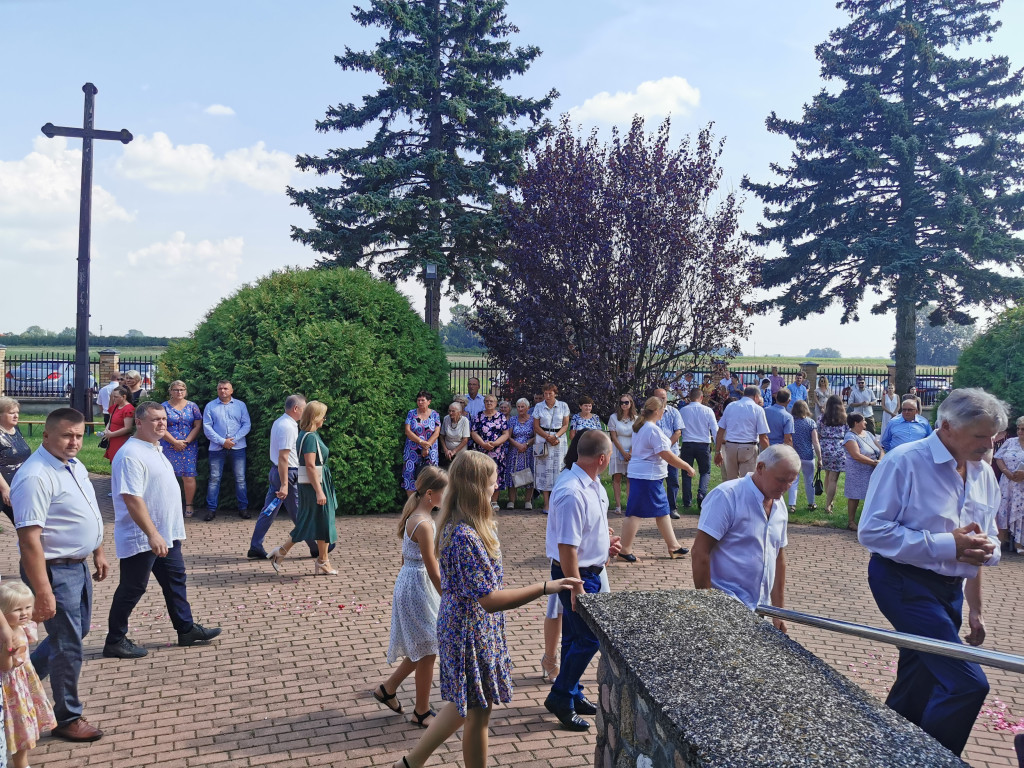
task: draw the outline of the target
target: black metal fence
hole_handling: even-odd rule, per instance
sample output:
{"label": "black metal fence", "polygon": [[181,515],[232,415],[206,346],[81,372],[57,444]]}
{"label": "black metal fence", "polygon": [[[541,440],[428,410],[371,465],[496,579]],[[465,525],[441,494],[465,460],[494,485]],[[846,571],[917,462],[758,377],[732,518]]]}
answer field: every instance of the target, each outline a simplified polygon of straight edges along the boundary
{"label": "black metal fence", "polygon": [[[3,361],[4,394],[12,397],[35,398],[67,398],[74,383],[75,353],[46,352],[34,354],[8,354]],[[152,387],[156,376],[156,356],[119,359],[119,371],[138,370],[143,377],[143,386],[146,390]],[[99,356],[91,356],[89,363],[89,386],[94,390],[106,385],[108,381],[99,381]]]}

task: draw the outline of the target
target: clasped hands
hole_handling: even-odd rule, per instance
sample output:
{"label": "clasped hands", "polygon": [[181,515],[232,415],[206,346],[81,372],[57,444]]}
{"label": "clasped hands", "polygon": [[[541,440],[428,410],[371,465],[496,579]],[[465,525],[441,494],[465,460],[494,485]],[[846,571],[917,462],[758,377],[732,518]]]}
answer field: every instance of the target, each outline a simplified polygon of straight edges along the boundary
{"label": "clasped hands", "polygon": [[963,563],[978,566],[984,565],[991,557],[996,547],[975,521],[965,526],[956,529],[952,532],[956,546],[956,560]]}

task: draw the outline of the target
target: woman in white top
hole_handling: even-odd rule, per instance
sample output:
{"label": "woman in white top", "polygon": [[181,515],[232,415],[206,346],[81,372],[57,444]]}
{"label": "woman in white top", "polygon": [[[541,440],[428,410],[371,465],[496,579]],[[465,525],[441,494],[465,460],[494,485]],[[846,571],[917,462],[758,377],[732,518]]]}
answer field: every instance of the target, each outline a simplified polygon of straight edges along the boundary
{"label": "woman in white top", "polygon": [[670,558],[685,555],[689,550],[679,543],[671,525],[669,505],[663,482],[667,475],[667,468],[669,464],[685,472],[691,477],[697,475],[693,467],[672,453],[669,439],[657,424],[664,414],[665,401],[657,397],[651,397],[645,402],[641,418],[634,423],[630,462],[627,471],[630,487],[622,536],[622,550],[618,556],[627,562],[636,562],[636,557],[631,552],[633,542],[639,527],[641,518],[655,518],[659,530],[669,550]]}
{"label": "woman in white top", "polygon": [[440,455],[440,466],[448,466],[457,454],[466,448],[470,437],[470,421],[464,415],[462,406],[458,402],[454,402],[449,406],[448,413],[444,418],[442,424],[442,439]]}
{"label": "woman in white top", "polygon": [[534,433],[538,437],[534,447],[535,455],[535,488],[543,492],[543,512],[548,513],[550,493],[561,470],[567,448],[566,434],[569,428],[570,410],[566,403],[556,399],[558,390],[554,384],[547,383],[543,387],[543,401],[535,406],[533,413]]}
{"label": "woman in white top", "polygon": [[[609,464],[609,473],[612,477],[612,484],[615,503],[614,513],[618,515],[622,515],[621,492],[622,481],[627,472],[628,463],[630,460],[633,431],[632,427],[636,420],[637,416],[635,404],[631,395],[625,393],[619,397],[617,411],[608,418],[608,432],[614,447]],[[629,481],[627,476],[626,481],[626,491],[627,497],[629,492]]]}
{"label": "woman in white top", "polygon": [[901,402],[895,391],[895,386],[890,384],[886,389],[882,404],[883,413],[882,420],[882,431],[886,426],[892,418],[900,414]]}
{"label": "woman in white top", "polygon": [[818,385],[814,392],[814,421],[820,421],[824,414],[826,404],[829,398],[833,393],[827,377],[823,375],[818,377]]}

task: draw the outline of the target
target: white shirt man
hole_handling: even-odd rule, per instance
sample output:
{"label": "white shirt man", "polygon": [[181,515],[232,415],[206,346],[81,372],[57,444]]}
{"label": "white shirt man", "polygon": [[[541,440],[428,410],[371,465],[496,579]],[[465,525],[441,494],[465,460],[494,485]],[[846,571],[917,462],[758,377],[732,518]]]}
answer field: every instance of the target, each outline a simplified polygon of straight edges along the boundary
{"label": "white shirt man", "polygon": [[180,497],[173,468],[163,453],[159,440],[167,434],[167,415],[162,405],[150,401],[139,403],[135,413],[136,434],[125,443],[112,460],[111,475],[115,517],[114,538],[120,565],[119,585],[113,597],[108,620],[108,632],[103,650],[103,656],[127,659],[145,656],[149,651],[126,638],[131,613],[144,594],[151,573],[162,588],[169,617],[178,635],[178,645],[187,646],[211,640],[220,634],[220,628],[206,628],[194,622],[186,592],[186,575],[181,546],[185,533]]}
{"label": "white shirt man", "polygon": [[848,412],[851,414],[860,414],[867,420],[871,420],[870,427],[873,432],[873,421],[874,411],[873,406],[877,402],[877,398],[873,390],[865,386],[865,379],[858,379],[856,385],[851,390],[848,402]]}
{"label": "white shirt man", "polygon": [[108,411],[111,392],[120,384],[120,375],[116,370],[111,373],[111,378],[110,382],[99,390],[97,396],[97,401],[101,409],[103,415],[104,425],[109,424],[109,415]]}
{"label": "white shirt man", "polygon": [[[710,445],[715,439],[719,426],[713,410],[703,404],[703,393],[698,387],[689,392],[690,403],[680,410],[684,423],[681,434],[682,444],[679,456],[692,466],[696,464],[699,471],[699,481],[697,499],[698,507],[702,502],[709,490],[711,460]],[[692,485],[690,477],[683,477],[682,482],[682,500],[684,507],[689,508],[692,504]]]}
{"label": "white shirt man", "polygon": [[717,466],[724,466],[724,473],[726,480],[736,479],[755,469],[758,450],[767,448],[769,429],[764,410],[754,399],[760,394],[758,388],[754,386],[744,388],[744,397],[727,405],[718,424],[714,461]]}
{"label": "white shirt man", "polygon": [[[782,444],[772,446],[760,454],[754,474],[719,484],[704,500],[698,526],[698,533],[691,552],[694,582],[697,589],[714,587],[737,599],[753,611],[761,602],[784,608],[785,572],[785,548],[787,544],[787,509],[782,497],[800,473],[800,458],[793,448]],[[776,620],[776,626],[785,631],[784,623]]]}
{"label": "white shirt man", "polygon": [[[970,609],[968,643],[979,646],[986,636],[982,612],[982,566],[995,566],[1000,560],[995,514],[1002,497],[991,467],[981,460],[991,448],[993,436],[1006,426],[1006,405],[979,389],[955,389],[938,409],[936,431],[926,438],[898,446],[885,457],[872,474],[858,531],[859,541],[872,553],[867,578],[878,607],[896,629],[958,644],[964,596]],[[962,751],[990,687],[979,665],[901,648],[899,672],[885,704],[924,729],[957,755]]]}

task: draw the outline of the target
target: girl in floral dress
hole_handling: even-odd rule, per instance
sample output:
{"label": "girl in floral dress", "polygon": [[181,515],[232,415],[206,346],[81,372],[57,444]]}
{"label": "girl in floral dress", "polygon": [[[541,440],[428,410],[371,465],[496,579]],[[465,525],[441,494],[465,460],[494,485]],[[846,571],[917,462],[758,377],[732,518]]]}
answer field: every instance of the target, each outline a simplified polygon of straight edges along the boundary
{"label": "girl in floral dress", "polygon": [[440,657],[440,690],[445,704],[411,752],[395,763],[396,768],[421,768],[433,752],[464,724],[463,756],[465,768],[480,768],[487,763],[488,725],[493,704],[511,701],[511,664],[506,646],[503,613],[554,592],[581,583],[578,579],[565,578],[507,590],[502,589],[503,576],[500,547],[490,497],[499,480],[495,461],[480,452],[458,453],[449,470],[449,484],[437,526],[441,532],[435,547],[440,564],[442,593],[437,626]]}
{"label": "girl in floral dress", "polygon": [[42,731],[56,728],[54,713],[28,655],[28,643],[36,641],[36,625],[31,620],[34,598],[30,589],[20,581],[5,581],[0,586],[0,609],[14,636],[14,653],[8,655],[6,647],[0,650],[0,685],[3,691],[4,709],[3,715],[7,750],[11,757],[10,764],[15,768],[25,768],[28,764],[29,751],[35,747]]}

